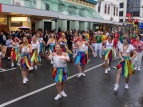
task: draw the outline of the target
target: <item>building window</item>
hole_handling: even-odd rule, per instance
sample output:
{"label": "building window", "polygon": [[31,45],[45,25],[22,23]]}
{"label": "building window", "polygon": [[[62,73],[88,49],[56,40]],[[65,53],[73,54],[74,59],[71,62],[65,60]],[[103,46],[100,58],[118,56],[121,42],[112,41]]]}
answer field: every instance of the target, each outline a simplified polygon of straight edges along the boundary
{"label": "building window", "polygon": [[108,4],[108,14],[110,14],[110,4]]}
{"label": "building window", "polygon": [[82,1],[80,1],[80,4],[82,4]]}
{"label": "building window", "polygon": [[85,2],[83,0],[83,5],[85,5]]}
{"label": "building window", "polygon": [[115,16],[115,6],[114,9],[113,15]]}
{"label": "building window", "polygon": [[123,21],[123,19],[120,19],[119,22],[122,23]]}
{"label": "building window", "polygon": [[78,3],[78,0],[76,0],[76,3]]}
{"label": "building window", "polygon": [[74,0],[71,1],[74,2]]}
{"label": "building window", "polygon": [[120,3],[120,8],[124,8],[124,3]]}
{"label": "building window", "polygon": [[91,6],[91,4],[88,5]]}
{"label": "building window", "polygon": [[92,4],[92,7],[94,7],[94,4]]}
{"label": "building window", "polygon": [[119,11],[119,16],[123,16],[123,11]]}
{"label": "building window", "polygon": [[106,15],[107,6],[106,2],[105,4],[105,8],[104,12]]}
{"label": "building window", "polygon": [[88,3],[85,4],[88,6]]}
{"label": "building window", "polygon": [[[98,2],[98,11],[100,14],[101,3],[102,2]],[[93,3],[92,6],[93,8]]]}
{"label": "building window", "polygon": [[118,7],[116,7],[116,16],[118,16]]}

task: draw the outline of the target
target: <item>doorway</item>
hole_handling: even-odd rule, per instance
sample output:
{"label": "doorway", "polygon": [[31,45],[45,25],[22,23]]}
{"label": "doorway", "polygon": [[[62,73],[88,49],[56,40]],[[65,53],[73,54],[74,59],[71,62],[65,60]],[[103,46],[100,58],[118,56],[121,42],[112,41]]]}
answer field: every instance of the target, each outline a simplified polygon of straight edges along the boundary
{"label": "doorway", "polygon": [[70,30],[70,21],[67,21],[67,30]]}
{"label": "doorway", "polygon": [[51,22],[44,22],[44,33],[46,33],[46,29],[48,31],[51,31]]}

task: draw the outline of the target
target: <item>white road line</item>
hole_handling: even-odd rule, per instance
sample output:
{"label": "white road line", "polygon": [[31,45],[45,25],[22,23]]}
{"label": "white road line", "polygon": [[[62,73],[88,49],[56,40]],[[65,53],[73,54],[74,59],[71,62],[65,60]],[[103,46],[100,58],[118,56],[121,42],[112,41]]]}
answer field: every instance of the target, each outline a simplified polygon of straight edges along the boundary
{"label": "white road line", "polygon": [[[29,93],[19,97],[9,101],[0,105],[0,107],[3,107],[18,101],[22,99],[37,93],[44,90],[49,88],[57,84],[55,83],[53,83],[51,84],[39,89]],[[103,64],[105,63],[102,63],[98,65],[93,67],[86,70],[85,71],[85,72],[89,72],[89,71],[98,67],[102,65]],[[78,74],[78,73],[74,75],[73,75],[68,78],[69,79],[76,77]],[[117,59],[120,57],[115,58]]]}
{"label": "white road line", "polygon": [[12,68],[10,69],[0,69],[1,70],[3,71],[0,71],[1,72],[3,72],[16,69],[18,68]]}

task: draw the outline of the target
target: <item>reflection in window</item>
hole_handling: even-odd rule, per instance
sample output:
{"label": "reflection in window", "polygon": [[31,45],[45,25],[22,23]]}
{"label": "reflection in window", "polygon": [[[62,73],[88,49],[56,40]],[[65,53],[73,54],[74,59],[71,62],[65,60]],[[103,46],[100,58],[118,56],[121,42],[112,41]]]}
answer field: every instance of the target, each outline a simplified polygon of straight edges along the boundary
{"label": "reflection in window", "polygon": [[115,6],[114,9],[113,15],[115,16]]}
{"label": "reflection in window", "polygon": [[85,5],[85,2],[83,0],[83,5]]}
{"label": "reflection in window", "polygon": [[110,4],[108,4],[108,14],[110,14]]}
{"label": "reflection in window", "polygon": [[88,6],[88,3],[85,4]]}
{"label": "reflection in window", "polygon": [[78,3],[78,0],[76,0],[76,3]]}
{"label": "reflection in window", "polygon": [[[98,11],[100,14],[101,3],[102,2],[98,2]],[[92,5],[93,7],[93,4]]]}
{"label": "reflection in window", "polygon": [[107,4],[105,2],[105,8],[104,12],[106,15]]}
{"label": "reflection in window", "polygon": [[116,7],[116,16],[118,16],[118,7]]}
{"label": "reflection in window", "polygon": [[91,6],[91,4],[88,5]]}
{"label": "reflection in window", "polygon": [[74,2],[74,0],[71,1]]}

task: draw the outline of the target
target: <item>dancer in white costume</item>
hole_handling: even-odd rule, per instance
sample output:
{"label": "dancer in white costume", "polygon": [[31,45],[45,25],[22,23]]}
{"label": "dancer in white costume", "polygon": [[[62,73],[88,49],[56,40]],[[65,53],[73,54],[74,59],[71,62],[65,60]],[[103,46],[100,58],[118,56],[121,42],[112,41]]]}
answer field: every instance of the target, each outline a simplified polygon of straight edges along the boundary
{"label": "dancer in white costume", "polygon": [[[33,66],[33,64],[36,70],[37,68],[37,64],[39,61],[40,60],[39,55],[39,49],[40,45],[38,41],[37,40],[36,36],[33,36],[32,39],[31,43],[32,47],[31,60],[31,66],[29,70],[33,70],[34,69]],[[34,64],[35,62],[35,66]]]}
{"label": "dancer in white costume", "polygon": [[[77,40],[77,34],[76,32],[72,40],[72,46],[73,48],[76,44]],[[77,53],[78,53],[78,49],[73,49],[73,58],[76,57]]]}
{"label": "dancer in white costume", "polygon": [[68,75],[69,74],[66,66],[68,61],[69,63],[70,61],[69,57],[66,52],[62,52],[63,46],[64,45],[61,45],[57,44],[56,47],[56,52],[52,53],[51,52],[49,57],[47,54],[45,56],[47,60],[53,60],[53,77],[56,83],[56,88],[57,86],[58,95],[53,99],[57,100],[61,98],[63,95],[63,97],[67,97],[67,96],[64,91],[64,87],[65,87]]}
{"label": "dancer in white costume", "polygon": [[141,36],[139,34],[136,38],[137,42],[136,41],[133,45],[135,48],[135,52],[136,50],[137,55],[134,60],[134,64],[135,66],[134,70],[139,70],[140,72],[141,63],[142,59],[142,55],[143,43],[141,40]]}

